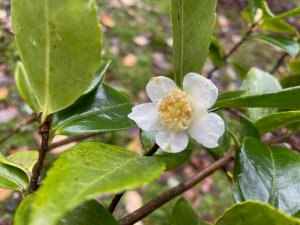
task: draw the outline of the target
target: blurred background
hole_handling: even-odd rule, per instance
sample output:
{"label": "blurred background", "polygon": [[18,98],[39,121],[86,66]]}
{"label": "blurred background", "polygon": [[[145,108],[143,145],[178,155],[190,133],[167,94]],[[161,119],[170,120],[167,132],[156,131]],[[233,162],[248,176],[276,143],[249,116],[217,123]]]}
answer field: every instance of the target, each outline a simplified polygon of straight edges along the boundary
{"label": "blurred background", "polygon": [[[146,84],[152,76],[162,75],[167,76],[172,76],[172,38],[170,23],[170,1],[146,0],[97,0],[99,8],[99,18],[103,31],[103,60],[113,60],[104,81],[127,91],[134,103],[146,101],[146,96],[144,90]],[[24,104],[17,92],[14,82],[14,70],[16,63],[19,59],[14,40],[10,14],[10,0],[0,0],[0,140],[11,133],[14,129],[26,121],[31,113],[30,108]],[[221,90],[234,90],[239,86],[248,69],[253,66],[270,72],[283,53],[267,45],[253,41],[246,41],[230,59],[230,66],[225,66],[216,72],[212,78]],[[224,210],[233,204],[230,183],[223,173],[219,171],[183,195],[191,202],[201,217],[209,221],[214,221]],[[211,163],[214,159],[204,151],[200,149],[195,151],[189,161],[174,171],[167,172],[159,181],[137,191],[128,192],[117,210],[117,216],[131,211],[169,187],[173,186]],[[214,33],[225,52],[228,52],[247,30],[248,24],[240,14],[247,4],[246,0],[218,0],[217,19]],[[4,154],[11,154],[15,152],[38,148],[39,137],[35,123],[23,125],[18,132],[4,142],[0,142],[0,151]],[[90,139],[113,144],[125,146],[134,151],[140,152],[142,148],[139,141],[139,131],[134,129],[126,132],[116,132],[98,135]],[[12,216],[22,197],[17,193],[0,189],[0,225],[12,225]],[[168,225],[170,220],[172,206],[175,202],[173,201],[152,214],[138,225]],[[277,14],[300,6],[300,0],[268,0],[269,5],[272,11]],[[50,166],[58,154],[69,147],[70,145],[52,149],[46,161],[46,167]],[[278,78],[289,72],[283,61],[281,68],[277,69],[275,74]],[[293,17],[287,21],[300,31],[300,17]],[[202,75],[206,75],[213,67],[213,63],[208,59]],[[109,204],[110,195],[100,200],[106,205]],[[58,137],[54,142],[63,140],[67,137]]]}

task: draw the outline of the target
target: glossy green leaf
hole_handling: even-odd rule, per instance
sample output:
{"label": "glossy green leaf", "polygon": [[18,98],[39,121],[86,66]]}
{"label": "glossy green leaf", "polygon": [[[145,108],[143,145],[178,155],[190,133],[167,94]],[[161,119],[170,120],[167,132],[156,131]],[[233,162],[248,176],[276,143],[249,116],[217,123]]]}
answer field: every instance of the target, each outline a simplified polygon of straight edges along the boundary
{"label": "glossy green leaf", "polygon": [[263,34],[258,34],[260,35],[255,35],[250,37],[250,38],[267,44],[280,49],[285,52],[291,55],[292,56],[296,56],[299,52],[300,47],[298,42],[290,38],[288,38],[280,36],[271,35]]}
{"label": "glossy green leaf", "polygon": [[[196,146],[194,142],[195,141],[190,140],[188,145],[186,149],[184,151],[177,153],[168,153],[159,148],[157,152],[152,157],[156,158],[160,160],[165,163],[166,167],[166,170],[171,170],[176,168],[182,165],[188,161],[192,153]],[[143,146],[145,150],[150,150],[155,143],[155,141],[156,131],[142,131],[140,135],[140,139]]]}
{"label": "glossy green leaf", "polygon": [[69,211],[86,201],[104,193],[117,193],[125,190],[139,187],[152,181],[160,176],[164,170],[164,163],[154,158],[140,156],[123,148],[99,143],[83,143],[74,147],[63,153],[48,172],[47,176],[42,186],[37,193],[37,197],[33,204],[32,209],[31,221],[28,225],[55,225],[60,218]]}
{"label": "glossy green leaf", "polygon": [[246,95],[247,92],[244,90],[239,90],[235,91],[231,91],[223,92],[219,93],[218,98],[217,100],[220,101],[228,99],[235,98]]}
{"label": "glossy green leaf", "polygon": [[172,225],[201,225],[199,217],[192,207],[190,205],[187,200],[183,199],[185,198],[180,198],[176,203],[173,209],[172,214]]}
{"label": "glossy green leaf", "polygon": [[29,195],[20,203],[20,204],[17,209],[15,213],[14,220],[14,225],[28,225],[29,223],[29,217],[31,212],[31,208],[32,204],[36,197],[36,194],[34,193]]}
{"label": "glossy green leaf", "polygon": [[30,84],[24,67],[22,63],[20,62],[18,62],[16,66],[15,75],[15,82],[19,93],[25,102],[30,106],[33,111],[37,112],[41,111],[41,107],[40,107],[34,94]]}
{"label": "glossy green leaf", "polygon": [[288,88],[293,87],[300,86],[300,75],[291,75],[289,76],[283,77],[280,81],[281,84],[283,88]]}
{"label": "glossy green leaf", "polygon": [[294,88],[281,89],[283,90],[277,92],[258,95],[250,96],[243,96],[235,98],[231,98],[223,100],[218,100],[214,106],[215,107],[220,107],[224,108],[233,107],[238,107],[261,108],[272,108],[295,109],[299,109],[300,107],[300,101],[298,101],[300,98],[300,87],[292,87]]}
{"label": "glossy green leaf", "polygon": [[26,151],[22,152],[19,152],[15,154],[13,154],[7,157],[7,163],[22,170],[27,174],[28,178],[30,178],[32,174],[32,170],[38,159],[38,151]]}
{"label": "glossy green leaf", "polygon": [[12,12],[13,26],[16,37],[17,46],[32,88],[43,111],[43,118],[52,113],[56,112],[65,108],[72,104],[87,88],[101,60],[101,31],[99,27],[95,0],[66,0],[62,1],[58,0],[12,0]]}
{"label": "glossy green leaf", "polygon": [[38,151],[27,151],[25,152],[20,152],[12,155],[8,157],[4,157],[4,156],[0,154],[0,187],[9,189],[16,190],[23,192],[26,192],[31,176],[33,168],[37,160],[38,156]]}
{"label": "glossy green leaf", "polygon": [[280,14],[275,16],[273,19],[274,20],[280,20],[295,16],[299,16],[300,14],[300,7],[296,7],[298,8],[295,8],[291,10]]}
{"label": "glossy green leaf", "polygon": [[293,35],[297,33],[297,31],[294,27],[287,23],[283,21],[279,20],[264,20],[262,24],[261,23],[261,28],[265,30],[274,32],[278,33],[289,34]]}
{"label": "glossy green leaf", "polygon": [[82,204],[73,210],[63,217],[57,225],[118,225],[118,224],[114,217],[102,206],[96,201],[95,200],[91,200]]}
{"label": "glossy green leaf", "polygon": [[300,122],[300,111],[286,111],[288,112],[283,112],[275,113],[275,114],[264,117],[257,121],[256,122],[255,124],[261,135],[271,131],[275,130],[281,127],[287,126],[287,125],[295,123]]}
{"label": "glossy green leaf", "polygon": [[93,78],[93,79],[89,85],[88,89],[85,90],[83,94],[84,95],[88,94],[97,88],[99,88],[98,87],[102,81],[107,70],[111,62],[112,61],[107,61],[109,62],[102,62],[99,68]]}
{"label": "glossy green leaf", "polygon": [[299,176],[300,156],[291,150],[280,147],[271,147],[259,141],[259,139],[253,138],[246,138],[244,140],[237,164],[239,171],[235,178],[244,201],[250,199],[265,202],[291,215],[295,214],[300,208],[300,198],[299,194],[300,185]]}
{"label": "glossy green leaf", "polygon": [[289,66],[293,73],[300,74],[300,60],[294,60],[296,61],[289,62],[288,66]]}
{"label": "glossy green leaf", "polygon": [[184,75],[190,72],[195,72],[199,73],[202,69],[207,56],[211,40],[211,36],[215,20],[216,0],[171,0],[171,6],[173,38],[173,61],[175,80],[178,86],[181,86]]}
{"label": "glossy green leaf", "polygon": [[[86,224],[93,225],[116,225],[118,224],[112,215],[103,207],[95,200],[91,200],[84,203],[79,206],[64,216],[56,225],[88,225]],[[28,225],[30,217],[31,209],[33,203],[36,197],[36,194],[31,194],[24,199],[19,206],[15,214],[14,225]],[[43,222],[42,224],[44,224],[44,220]]]}
{"label": "glossy green leaf", "polygon": [[101,84],[97,89],[83,96],[72,106],[62,111],[55,114],[53,120],[52,131],[56,134],[72,135],[77,134],[82,134],[102,132],[126,129],[136,126],[128,117],[128,115],[131,111],[132,106],[127,97],[121,92],[105,84]]}
{"label": "glossy green leaf", "polygon": [[235,205],[231,208],[225,211],[225,212],[217,221],[215,225],[272,225],[300,225],[300,220],[296,218],[290,217],[277,209],[269,205],[260,202],[252,201],[245,201],[247,202],[240,203]]}
{"label": "glossy green leaf", "polygon": [[274,20],[275,16],[276,17],[270,9],[266,1],[262,1],[263,19],[261,23],[260,22],[260,27],[265,30],[271,31],[279,33],[290,34],[296,34],[297,32],[297,31],[294,27],[287,23],[281,20],[277,19]]}
{"label": "glossy green leaf", "polygon": [[[247,95],[251,96],[252,95],[257,95],[274,92],[278,91],[282,89],[279,82],[270,74],[261,70],[256,68],[253,68],[249,70],[249,71],[246,78],[243,82],[242,89],[246,91]],[[270,108],[252,108],[248,110],[250,120],[255,121],[263,117],[276,112],[277,110],[278,109]]]}
{"label": "glossy green leaf", "polygon": [[248,118],[244,116],[240,116],[238,123],[239,124],[238,128],[236,132],[238,133],[240,140],[242,140],[247,137],[254,137],[258,138],[260,137],[259,132],[254,124]]}
{"label": "glossy green leaf", "polygon": [[16,190],[18,191],[25,192],[27,188],[28,184],[28,179],[25,173],[21,170],[15,167],[0,162],[0,187],[6,189]]}

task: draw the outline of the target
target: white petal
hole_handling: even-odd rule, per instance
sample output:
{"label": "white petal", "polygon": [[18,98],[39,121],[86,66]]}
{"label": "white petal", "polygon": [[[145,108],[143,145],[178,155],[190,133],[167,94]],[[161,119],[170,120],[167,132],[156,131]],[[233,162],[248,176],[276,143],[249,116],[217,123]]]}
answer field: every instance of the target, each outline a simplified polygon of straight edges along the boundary
{"label": "white petal", "polygon": [[162,149],[167,152],[172,153],[177,153],[182,151],[187,147],[188,143],[188,135],[186,131],[175,131],[168,129],[161,129],[156,136],[156,142],[159,146]]}
{"label": "white petal", "polygon": [[193,138],[199,143],[208,148],[213,148],[218,146],[218,141],[220,137],[224,134],[225,129],[225,125],[223,120],[221,117],[214,113],[203,113],[196,115],[196,116],[188,129],[189,135]]}
{"label": "white petal", "polygon": [[148,96],[151,100],[152,102],[156,102],[161,99],[168,95],[173,89],[177,88],[177,87],[174,81],[169,78],[163,76],[159,76],[151,79],[148,83],[146,87],[146,91]]}
{"label": "white petal", "polygon": [[157,104],[153,103],[144,103],[146,104],[141,104],[133,107],[132,110],[132,112],[127,116],[131,119],[135,121],[139,128],[140,127],[142,130],[147,131],[154,130],[158,130],[160,126],[160,123],[158,118],[157,109]]}
{"label": "white petal", "polygon": [[216,102],[218,94],[218,90],[216,86],[208,79],[196,73],[189,73],[184,77],[183,84],[183,88],[184,92],[186,92],[193,102],[198,108],[207,109],[208,109]]}

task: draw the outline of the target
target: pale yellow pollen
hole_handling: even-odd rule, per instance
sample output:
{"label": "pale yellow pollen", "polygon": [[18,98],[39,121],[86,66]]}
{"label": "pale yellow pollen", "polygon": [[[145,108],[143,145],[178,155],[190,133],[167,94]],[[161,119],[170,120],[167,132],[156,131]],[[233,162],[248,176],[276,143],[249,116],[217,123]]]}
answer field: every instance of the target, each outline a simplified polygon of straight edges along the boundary
{"label": "pale yellow pollen", "polygon": [[170,93],[164,98],[163,98],[159,104],[158,111],[158,115],[161,122],[164,125],[171,129],[174,129],[178,131],[184,130],[188,128],[193,118],[193,106],[190,100],[188,99],[187,94],[179,89],[175,89]]}

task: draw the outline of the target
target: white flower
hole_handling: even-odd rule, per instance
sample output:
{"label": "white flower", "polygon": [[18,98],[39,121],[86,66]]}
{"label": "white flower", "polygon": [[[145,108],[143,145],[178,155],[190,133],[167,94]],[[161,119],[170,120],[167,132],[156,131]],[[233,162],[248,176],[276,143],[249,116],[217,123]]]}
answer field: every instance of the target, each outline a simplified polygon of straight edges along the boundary
{"label": "white flower", "polygon": [[223,135],[225,128],[224,122],[221,117],[214,113],[209,113],[207,110],[216,102],[218,94],[218,89],[211,81],[196,73],[189,73],[184,77],[183,84],[183,91],[177,87],[174,81],[166,77],[160,76],[151,79],[146,87],[146,92],[152,103],[147,103],[135,106],[132,110],[128,117],[136,122],[136,123],[143,131],[157,131],[156,138],[156,143],[165,151],[175,153],[182,151],[188,146],[188,134],[199,143],[206,147],[210,148],[217,147],[219,138]]}

